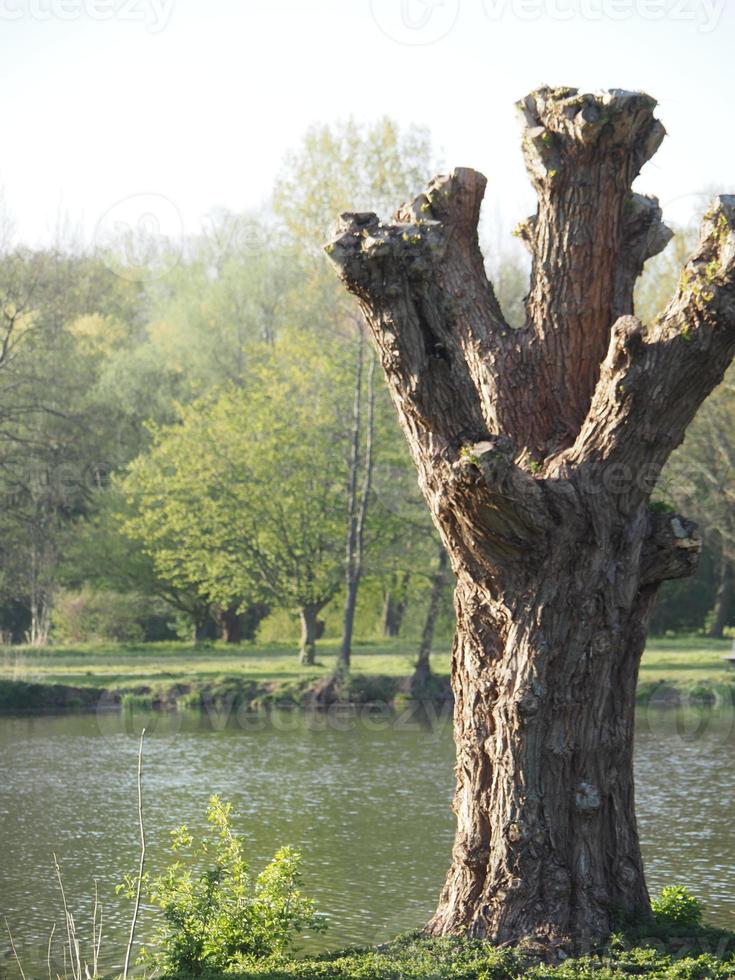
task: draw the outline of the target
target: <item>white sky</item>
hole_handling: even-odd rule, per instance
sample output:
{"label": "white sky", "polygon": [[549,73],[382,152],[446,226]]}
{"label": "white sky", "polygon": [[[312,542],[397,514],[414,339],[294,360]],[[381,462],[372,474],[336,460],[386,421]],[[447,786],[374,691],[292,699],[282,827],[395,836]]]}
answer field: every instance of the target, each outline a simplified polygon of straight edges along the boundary
{"label": "white sky", "polygon": [[67,214],[90,237],[99,219],[118,201],[137,195],[161,195],[161,223],[173,231],[179,214],[186,232],[195,232],[213,205],[245,210],[265,202],[285,151],[298,143],[308,124],[353,116],[367,120],[387,113],[402,123],[428,124],[444,166],[473,166],[489,176],[487,215],[505,228],[534,209],[521,159],[514,101],[542,83],[592,89],[616,87],[646,90],[659,99],[659,115],[670,134],[637,183],[638,190],[658,194],[670,219],[686,220],[696,193],[706,187],[735,193],[735,129],[731,100],[735,85],[735,4],[717,0],[371,0],[52,0],[0,0],[0,116],[4,138],[0,164],[0,183],[22,239],[33,245],[51,238],[60,214]]}

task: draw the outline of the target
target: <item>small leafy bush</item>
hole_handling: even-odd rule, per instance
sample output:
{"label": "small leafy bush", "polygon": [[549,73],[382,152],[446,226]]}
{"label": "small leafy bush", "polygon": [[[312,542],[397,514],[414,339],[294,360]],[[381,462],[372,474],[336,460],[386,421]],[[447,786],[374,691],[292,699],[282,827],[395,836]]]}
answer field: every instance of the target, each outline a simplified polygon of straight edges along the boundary
{"label": "small leafy bush", "polygon": [[52,617],[53,640],[60,645],[107,641],[131,643],[141,643],[145,637],[143,620],[151,604],[146,598],[133,593],[127,594],[110,591],[96,591],[87,585],[78,591],[60,590],[56,596]]}
{"label": "small leafy bush", "polygon": [[662,889],[659,897],[652,902],[652,908],[657,921],[664,924],[670,924],[688,927],[698,927],[702,921],[703,912],[700,902],[685,886],[667,886]]}
{"label": "small leafy bush", "polygon": [[[145,897],[161,910],[164,919],[141,954],[142,962],[165,975],[182,974],[193,976],[281,954],[292,949],[297,936],[308,928],[319,932],[323,927],[313,904],[300,890],[300,853],[288,847],[281,848],[262,872],[253,879],[244,855],[242,838],[234,833],[231,824],[231,805],[212,795],[207,812],[209,834],[197,842],[185,825],[172,832],[172,851],[178,856],[166,872],[155,878],[144,877]],[[136,880],[128,877],[121,888],[132,896]]]}

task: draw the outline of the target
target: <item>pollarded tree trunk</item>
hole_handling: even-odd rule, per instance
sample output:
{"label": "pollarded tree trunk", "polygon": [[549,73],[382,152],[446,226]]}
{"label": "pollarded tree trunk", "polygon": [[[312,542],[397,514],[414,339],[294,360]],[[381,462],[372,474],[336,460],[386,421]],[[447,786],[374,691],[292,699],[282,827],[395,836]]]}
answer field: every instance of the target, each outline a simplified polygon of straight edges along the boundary
{"label": "pollarded tree trunk", "polygon": [[549,947],[595,941],[608,934],[615,912],[650,915],[636,826],[632,766],[635,686],[649,612],[661,581],[692,573],[700,546],[695,526],[682,517],[652,513],[647,504],[656,479],[702,401],[721,378],[735,351],[735,197],[719,197],[704,220],[700,245],[684,269],[678,293],[658,321],[644,327],[633,315],[633,286],[646,260],[670,238],[656,200],[631,193],[631,182],[665,135],[649,96],[617,90],[593,97],[570,89],[540,89],[521,102],[526,165],[538,194],[538,213],[520,228],[534,259],[525,328],[508,327],[484,271],[476,230],[485,179],[468,168],[434,179],[414,202],[399,209],[391,225],[370,214],[347,214],[328,252],[367,317],[427,501],[457,576],[452,680],[455,698],[457,832],[452,863],[430,931],[436,934],[464,931],[507,943],[532,938]]}

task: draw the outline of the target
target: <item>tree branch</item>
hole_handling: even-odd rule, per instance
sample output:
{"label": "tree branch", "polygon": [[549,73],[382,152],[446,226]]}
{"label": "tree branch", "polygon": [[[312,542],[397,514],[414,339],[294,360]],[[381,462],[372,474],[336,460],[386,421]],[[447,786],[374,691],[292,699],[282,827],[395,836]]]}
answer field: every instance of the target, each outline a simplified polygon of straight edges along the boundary
{"label": "tree branch", "polygon": [[501,391],[498,378],[507,372],[508,363],[514,356],[514,344],[486,275],[477,237],[477,222],[486,180],[479,172],[459,168],[450,175],[434,179],[417,199],[397,211],[394,224],[381,224],[374,214],[344,214],[336,238],[326,249],[348,289],[358,297],[380,353],[389,386],[411,444],[418,444],[433,457],[449,448],[455,452],[462,446],[511,427],[511,417],[516,413],[510,391]]}
{"label": "tree branch", "polygon": [[[648,329],[632,316],[622,317],[614,323],[610,343],[590,410],[575,445],[556,462],[553,471],[566,474],[575,469],[579,478],[600,484],[614,466],[626,485],[615,498],[621,510],[629,512],[644,500],[672,450],[682,441],[686,428],[707,395],[720,382],[735,353],[735,196],[720,196],[703,220],[699,246],[683,270],[677,295],[660,318]],[[646,467],[645,484],[636,477]]]}
{"label": "tree branch", "polygon": [[587,413],[609,338],[610,327],[618,314],[632,311],[632,286],[644,260],[666,243],[655,202],[629,194],[632,181],[658,147],[666,131],[653,114],[655,100],[645,94],[614,90],[597,95],[579,94],[575,88],[551,89],[542,87],[519,103],[525,122],[523,146],[527,169],[538,194],[538,214],[518,230],[533,256],[531,287],[527,303],[530,357],[537,404],[524,433],[515,433],[518,442],[546,453],[572,444]]}
{"label": "tree branch", "polygon": [[646,261],[662,251],[673,236],[673,232],[661,221],[662,213],[657,198],[636,194],[632,194],[625,199],[623,217],[623,240],[615,278],[613,301],[613,319],[626,315],[632,315],[634,311],[633,295],[636,282],[642,271]]}
{"label": "tree branch", "polygon": [[497,567],[532,551],[540,554],[547,539],[547,533],[552,525],[552,517],[540,484],[532,475],[513,462],[514,450],[506,438],[498,437],[464,447],[458,459],[453,463],[451,479],[447,481],[446,510],[452,515],[466,551],[475,554],[480,563],[489,556]]}
{"label": "tree branch", "polygon": [[650,513],[649,518],[649,530],[642,548],[640,586],[657,584],[665,580],[688,577],[696,570],[701,548],[701,538],[696,524],[692,521],[675,514],[662,514]]}

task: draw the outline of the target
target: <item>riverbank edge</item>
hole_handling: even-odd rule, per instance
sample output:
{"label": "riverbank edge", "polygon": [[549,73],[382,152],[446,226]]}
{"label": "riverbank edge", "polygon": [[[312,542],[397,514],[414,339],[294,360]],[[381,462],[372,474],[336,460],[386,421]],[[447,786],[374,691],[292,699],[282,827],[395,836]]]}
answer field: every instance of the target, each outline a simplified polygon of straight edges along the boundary
{"label": "riverbank edge", "polygon": [[[735,933],[709,926],[678,927],[653,923],[613,935],[603,947],[566,953],[560,948],[549,963],[548,950],[530,945],[515,948],[494,946],[484,940],[461,937],[430,938],[420,933],[408,935],[376,947],[356,947],[305,958],[278,958],[268,961],[245,962],[224,972],[204,973],[209,980],[370,980],[517,980],[524,977],[587,980],[596,977],[606,980],[635,976],[692,980],[703,978],[732,978],[735,967]],[[192,980],[184,975],[176,975],[168,980]]]}
{"label": "riverbank edge", "polygon": [[[236,676],[221,678],[214,682],[201,681],[171,682],[123,687],[79,686],[11,679],[0,679],[0,715],[35,712],[113,710],[139,707],[166,710],[201,709],[224,706],[231,710],[254,711],[273,708],[327,709],[342,706],[380,709],[395,711],[414,703],[430,706],[436,711],[447,711],[453,702],[449,676],[433,674],[421,689],[416,689],[410,676],[396,676],[356,674],[338,684],[331,679],[308,677],[294,681],[272,680],[250,680]],[[735,677],[732,682],[697,680],[681,682],[646,680],[639,683],[635,699],[638,705],[669,707],[692,705],[719,707],[735,705]]]}

